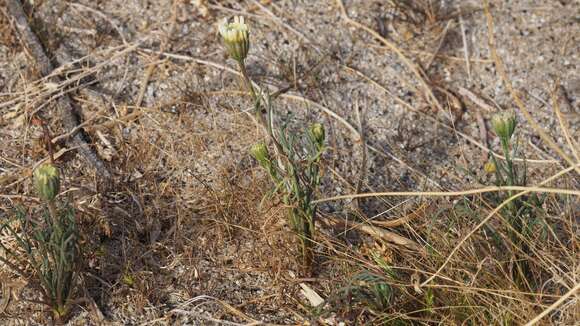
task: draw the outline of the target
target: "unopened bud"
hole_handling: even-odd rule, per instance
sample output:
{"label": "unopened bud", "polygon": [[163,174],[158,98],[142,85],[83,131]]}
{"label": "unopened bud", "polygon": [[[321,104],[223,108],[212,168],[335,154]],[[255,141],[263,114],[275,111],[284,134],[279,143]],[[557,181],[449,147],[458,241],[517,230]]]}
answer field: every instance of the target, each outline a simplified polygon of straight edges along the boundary
{"label": "unopened bud", "polygon": [[311,125],[309,129],[310,133],[311,134],[313,139],[319,148],[320,148],[324,145],[325,135],[325,130],[323,125],[319,123],[315,123]]}
{"label": "unopened bud", "polygon": [[252,146],[250,150],[251,155],[259,162],[261,166],[267,169],[271,165],[270,156],[267,147],[264,143],[260,142]]}
{"label": "unopened bud", "polygon": [[59,192],[60,188],[60,174],[58,169],[54,165],[50,164],[44,164],[37,168],[33,173],[33,179],[34,185],[39,196],[42,200],[49,201],[53,201],[56,196]]}
{"label": "unopened bud", "polygon": [[516,118],[514,113],[510,111],[504,111],[494,115],[492,118],[492,126],[496,134],[502,139],[506,141],[510,139],[514,133],[515,129],[517,123]]}

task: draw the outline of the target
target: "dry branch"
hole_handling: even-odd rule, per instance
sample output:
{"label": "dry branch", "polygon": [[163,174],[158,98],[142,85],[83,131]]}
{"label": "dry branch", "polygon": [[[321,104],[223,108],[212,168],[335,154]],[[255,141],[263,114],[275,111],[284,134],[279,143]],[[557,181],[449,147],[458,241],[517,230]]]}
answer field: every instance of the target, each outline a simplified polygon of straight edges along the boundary
{"label": "dry branch", "polygon": [[[37,68],[42,77],[47,76],[53,72],[54,68],[43,48],[38,38],[31,29],[28,23],[21,4],[19,0],[6,0],[8,11],[13,21],[13,25],[18,32],[22,44],[28,51],[30,55],[34,60]],[[104,164],[83,137],[82,129],[75,133],[67,140],[71,146],[77,148],[82,156],[90,163],[105,180],[111,179],[111,174]],[[66,130],[70,132],[79,126],[79,120],[75,113],[75,107],[68,94],[64,94],[57,99],[57,105],[59,109],[60,118]],[[49,77],[49,82],[53,82],[59,84],[62,80],[57,76]]]}
{"label": "dry branch", "polygon": [[335,227],[355,229],[367,234],[374,238],[404,247],[410,250],[416,251],[422,255],[426,255],[426,252],[424,248],[416,242],[412,240],[399,235],[396,233],[386,230],[383,228],[361,223],[356,223],[327,216],[323,221]]}

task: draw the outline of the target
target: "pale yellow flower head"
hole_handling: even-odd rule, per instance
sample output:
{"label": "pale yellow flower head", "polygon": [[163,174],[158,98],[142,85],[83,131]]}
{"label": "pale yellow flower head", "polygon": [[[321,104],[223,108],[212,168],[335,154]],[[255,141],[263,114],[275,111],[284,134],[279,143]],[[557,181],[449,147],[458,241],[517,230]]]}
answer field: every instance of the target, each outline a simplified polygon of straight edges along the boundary
{"label": "pale yellow flower head", "polygon": [[235,16],[232,23],[226,17],[219,25],[219,32],[223,39],[227,50],[230,56],[238,62],[242,62],[246,57],[249,50],[250,43],[249,38],[249,27],[244,21],[244,17],[240,16]]}

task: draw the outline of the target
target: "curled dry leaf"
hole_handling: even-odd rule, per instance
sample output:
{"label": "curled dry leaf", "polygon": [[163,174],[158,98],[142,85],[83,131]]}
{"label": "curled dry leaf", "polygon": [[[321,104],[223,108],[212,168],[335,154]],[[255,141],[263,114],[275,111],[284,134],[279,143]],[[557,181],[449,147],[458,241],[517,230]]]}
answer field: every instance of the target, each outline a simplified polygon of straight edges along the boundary
{"label": "curled dry leaf", "polygon": [[97,130],[96,133],[102,144],[97,144],[97,149],[99,156],[103,159],[107,161],[111,161],[113,158],[118,156],[117,152],[111,143],[105,136],[101,131]]}
{"label": "curled dry leaf", "polygon": [[300,291],[308,300],[311,306],[313,307],[317,307],[323,304],[324,300],[319,294],[306,284],[304,283],[300,283],[301,290]]}
{"label": "curled dry leaf", "polygon": [[414,291],[418,294],[422,294],[423,292],[420,287],[420,276],[418,272],[416,270],[411,276],[410,280],[412,285],[413,285]]}

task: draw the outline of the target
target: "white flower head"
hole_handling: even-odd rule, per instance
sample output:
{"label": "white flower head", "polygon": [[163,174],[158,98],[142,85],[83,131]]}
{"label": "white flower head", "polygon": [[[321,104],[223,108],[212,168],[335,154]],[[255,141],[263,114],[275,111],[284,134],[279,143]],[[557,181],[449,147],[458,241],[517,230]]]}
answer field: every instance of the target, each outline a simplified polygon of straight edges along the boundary
{"label": "white flower head", "polygon": [[228,18],[224,18],[219,25],[219,32],[223,39],[226,47],[230,56],[238,62],[242,62],[246,57],[249,50],[249,27],[244,21],[244,17],[240,16],[234,16],[233,22],[229,22]]}

